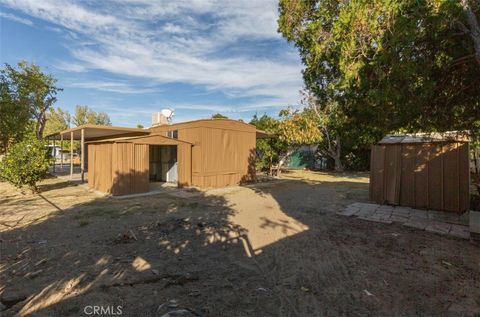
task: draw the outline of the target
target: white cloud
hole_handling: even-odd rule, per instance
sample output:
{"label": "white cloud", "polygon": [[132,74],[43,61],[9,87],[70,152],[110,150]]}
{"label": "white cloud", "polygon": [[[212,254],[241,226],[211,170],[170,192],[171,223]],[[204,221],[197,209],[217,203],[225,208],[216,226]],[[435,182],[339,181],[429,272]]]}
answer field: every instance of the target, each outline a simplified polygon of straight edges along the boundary
{"label": "white cloud", "polygon": [[162,28],[163,31],[169,33],[175,33],[179,34],[184,33],[188,33],[188,31],[183,27],[179,25],[171,23],[166,23]]}
{"label": "white cloud", "polygon": [[[265,43],[273,43],[280,48],[281,38],[277,32],[277,0],[254,1],[248,0],[226,1],[181,0],[173,1],[127,0],[123,1],[107,0],[100,2],[85,2],[81,5],[70,1],[50,0],[0,0],[8,7],[67,29],[65,33],[78,35],[81,39],[68,38],[68,47],[76,61],[72,63],[61,63],[58,68],[74,72],[80,72],[97,69],[115,74],[146,79],[156,84],[176,82],[202,86],[209,90],[218,90],[232,97],[259,97],[275,102],[271,105],[285,105],[299,102],[298,91],[302,86],[300,59],[292,54],[292,49],[269,51],[269,47],[261,49]],[[92,88],[114,91],[119,87],[100,85]],[[94,3],[101,7],[92,7]]]}
{"label": "white cloud", "polygon": [[58,61],[54,66],[55,68],[69,72],[80,73],[85,72],[88,70],[85,66],[78,63],[73,62],[69,61]]}
{"label": "white cloud", "polygon": [[33,26],[33,22],[31,20],[20,17],[13,14],[8,13],[0,12],[0,17],[2,17],[9,20],[24,24],[29,26]]}
{"label": "white cloud", "polygon": [[75,82],[67,83],[66,86],[75,88],[96,89],[102,91],[119,93],[126,94],[141,94],[157,92],[159,91],[158,89],[150,88],[139,87],[131,84],[122,82],[100,81],[83,81]]}

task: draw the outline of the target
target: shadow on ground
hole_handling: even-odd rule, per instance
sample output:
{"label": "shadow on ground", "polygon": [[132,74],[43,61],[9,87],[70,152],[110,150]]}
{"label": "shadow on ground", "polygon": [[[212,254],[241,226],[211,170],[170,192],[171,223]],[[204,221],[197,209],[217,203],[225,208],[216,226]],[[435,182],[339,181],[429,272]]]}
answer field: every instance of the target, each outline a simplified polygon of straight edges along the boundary
{"label": "shadow on ground", "polygon": [[[194,198],[180,198],[167,194],[123,200],[100,198],[62,208],[42,221],[16,228],[9,228],[1,233],[1,296],[6,316],[83,316],[86,306],[122,307],[122,316],[162,316],[171,311],[182,311],[183,316],[212,316],[419,315],[472,314],[480,310],[480,249],[467,242],[397,226],[372,223],[338,216],[334,213],[352,202],[367,200],[368,184],[357,180],[355,175],[344,178],[333,176],[326,181],[311,179],[289,179],[283,182],[238,188],[223,192],[199,192]],[[62,191],[62,184],[43,188],[45,199],[49,199],[48,191]]]}

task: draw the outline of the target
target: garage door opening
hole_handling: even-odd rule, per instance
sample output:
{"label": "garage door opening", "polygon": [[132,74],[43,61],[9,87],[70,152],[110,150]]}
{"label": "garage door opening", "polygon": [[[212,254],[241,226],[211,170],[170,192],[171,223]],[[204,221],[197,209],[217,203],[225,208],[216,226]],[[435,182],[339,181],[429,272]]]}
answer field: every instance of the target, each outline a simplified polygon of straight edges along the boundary
{"label": "garage door opening", "polygon": [[168,184],[177,185],[178,179],[177,145],[149,145],[149,177],[150,185],[159,186],[157,185]]}

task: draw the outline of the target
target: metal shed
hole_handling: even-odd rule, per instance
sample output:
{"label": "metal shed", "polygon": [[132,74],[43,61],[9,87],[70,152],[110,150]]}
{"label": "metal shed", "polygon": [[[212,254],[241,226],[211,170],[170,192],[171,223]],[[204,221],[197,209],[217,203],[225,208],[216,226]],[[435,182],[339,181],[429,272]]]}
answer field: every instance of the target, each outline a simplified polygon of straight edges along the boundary
{"label": "metal shed", "polygon": [[376,145],[372,146],[371,153],[370,178],[370,200],[380,204],[387,204],[405,206],[416,208],[463,213],[469,209],[469,186],[470,182],[469,167],[469,148],[468,137],[460,133],[450,132],[441,134],[388,135]]}

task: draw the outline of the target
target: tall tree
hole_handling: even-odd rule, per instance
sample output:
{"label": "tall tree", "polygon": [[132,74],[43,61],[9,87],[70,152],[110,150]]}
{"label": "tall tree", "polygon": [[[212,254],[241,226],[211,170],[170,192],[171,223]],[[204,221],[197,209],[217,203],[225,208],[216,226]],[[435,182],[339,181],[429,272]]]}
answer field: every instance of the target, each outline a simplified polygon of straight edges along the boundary
{"label": "tall tree", "polygon": [[269,133],[273,137],[267,138],[263,138],[257,139],[256,146],[257,152],[258,152],[256,165],[259,170],[266,170],[271,174],[273,167],[279,163],[280,156],[288,150],[288,145],[285,141],[278,138],[279,121],[276,119],[265,114],[259,117],[255,114],[249,123],[253,125],[258,129]]}
{"label": "tall tree", "polygon": [[223,115],[220,113],[215,113],[217,114],[213,114],[211,118],[214,119],[228,119],[228,117],[224,115]]}
{"label": "tall tree", "polygon": [[88,124],[105,125],[111,125],[110,119],[107,113],[103,112],[98,113],[94,111],[87,106],[77,105],[75,109],[75,113],[72,119],[73,123],[77,126]]}
{"label": "tall tree", "polygon": [[475,57],[479,65],[480,63],[480,25],[479,20],[472,7],[471,3],[474,3],[477,7],[477,11],[480,4],[472,0],[471,1],[467,0],[461,0],[460,2],[462,7],[464,11],[466,23],[469,26],[467,27],[463,23],[459,21],[457,22],[461,30],[467,34],[469,34],[472,39],[474,45],[475,53]]}
{"label": "tall tree", "polygon": [[29,108],[24,104],[17,103],[12,88],[13,85],[10,78],[7,74],[5,70],[2,70],[0,74],[0,153],[4,153],[11,143],[20,141],[28,131],[30,116]]}
{"label": "tall tree", "polygon": [[42,72],[38,65],[24,61],[18,63],[17,68],[13,67],[5,63],[5,67],[2,71],[2,77],[9,78],[5,81],[9,86],[8,90],[10,96],[8,100],[14,103],[16,107],[28,109],[30,116],[35,122],[35,134],[38,139],[42,139],[46,121],[46,115],[49,110],[57,100],[56,96],[58,92],[63,90],[55,86],[57,81],[52,75]]}
{"label": "tall tree", "polygon": [[322,135],[320,130],[319,130],[317,121],[312,116],[305,112],[302,112],[288,108],[287,109],[281,110],[279,114],[281,118],[277,128],[277,133],[279,140],[285,143],[284,151],[280,153],[278,165],[279,172],[290,156],[294,153],[303,145],[319,144],[322,140]]}
{"label": "tall tree", "polygon": [[[475,59],[475,46],[472,37],[474,29],[466,19],[470,16],[463,6],[468,0],[447,1],[443,0],[393,0],[381,1],[343,0],[280,0],[279,31],[298,48],[305,67],[303,74],[306,88],[314,93],[319,103],[327,105],[333,102],[349,120],[350,126],[361,127],[378,135],[399,129],[437,131],[456,129],[468,129],[477,134],[480,129],[480,75],[480,66]],[[458,22],[470,26],[469,33],[458,31]],[[479,6],[470,6],[473,16],[478,16]]]}
{"label": "tall tree", "polygon": [[333,101],[329,102],[318,102],[316,97],[311,93],[303,91],[302,103],[305,108],[303,115],[311,115],[315,117],[323,137],[322,137],[319,149],[320,153],[324,156],[330,157],[334,162],[334,169],[339,172],[344,170],[344,165],[342,161],[342,138],[346,134],[342,133],[345,132],[347,118],[340,110],[337,103]]}
{"label": "tall tree", "polygon": [[71,120],[71,116],[69,112],[60,108],[52,108],[47,115],[47,119],[46,123],[45,132],[46,135],[62,131],[69,128]]}
{"label": "tall tree", "polygon": [[271,172],[273,165],[276,165],[279,173],[290,156],[298,150],[303,145],[308,145],[320,143],[322,137],[316,120],[312,116],[300,111],[287,108],[279,112],[280,121],[266,115],[259,118],[256,114],[249,123],[254,125],[259,129],[263,130],[271,134],[273,138],[265,139],[261,139],[257,140],[257,149],[260,150],[262,155],[257,163],[260,168],[268,168]]}

